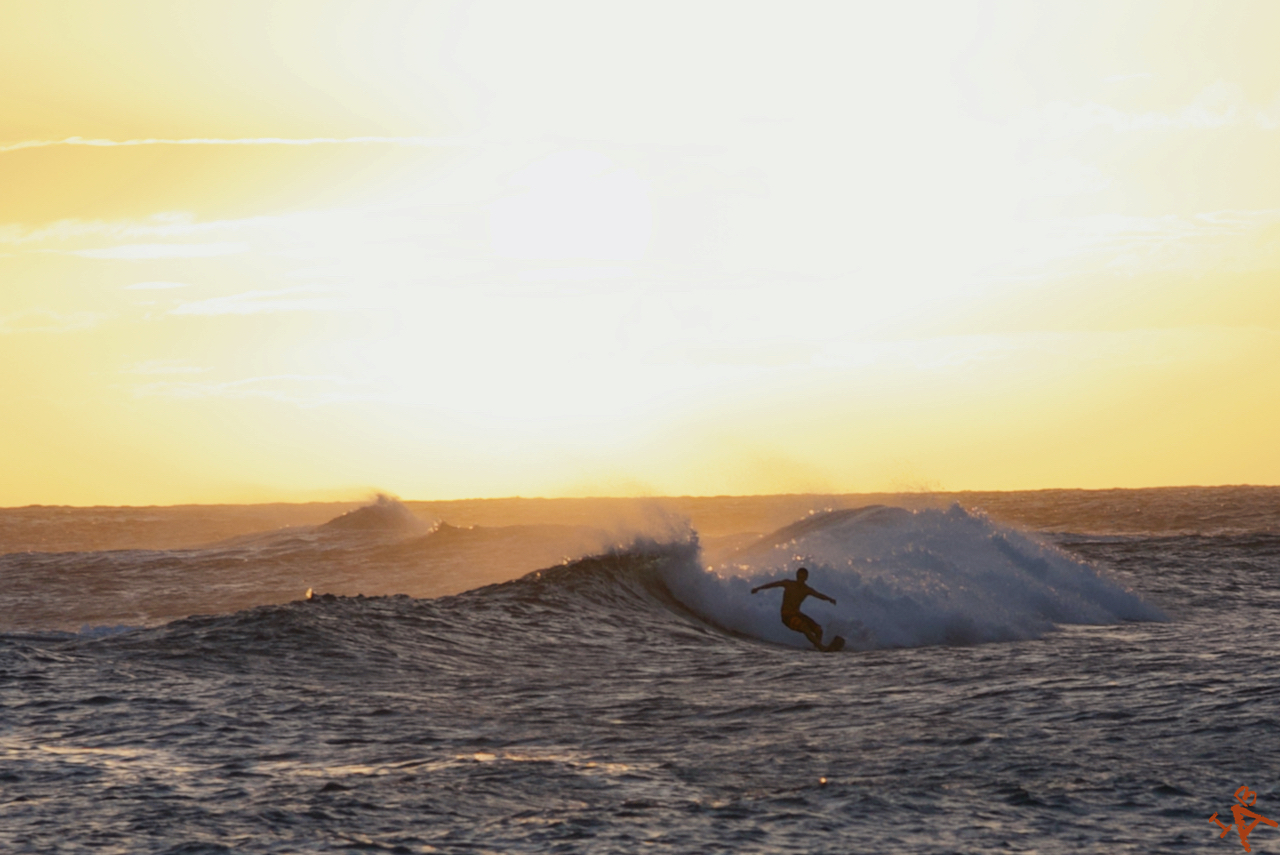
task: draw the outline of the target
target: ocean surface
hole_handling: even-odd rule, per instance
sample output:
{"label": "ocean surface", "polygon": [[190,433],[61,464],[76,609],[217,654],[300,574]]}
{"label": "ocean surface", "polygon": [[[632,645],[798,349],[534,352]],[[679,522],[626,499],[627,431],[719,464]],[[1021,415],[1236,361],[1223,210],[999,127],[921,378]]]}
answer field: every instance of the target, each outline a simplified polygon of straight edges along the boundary
{"label": "ocean surface", "polygon": [[[1236,828],[1221,837],[1241,785],[1256,793],[1251,810],[1280,821],[1280,488],[1225,487],[1147,490],[623,500],[507,500],[308,505],[0,509],[0,853],[641,852],[724,853],[1243,852]],[[823,654],[779,621],[780,591],[752,589],[805,567],[811,586],[837,601],[807,600],[802,609],[847,647]],[[1252,853],[1280,853],[1280,829],[1258,823],[1247,838]]]}

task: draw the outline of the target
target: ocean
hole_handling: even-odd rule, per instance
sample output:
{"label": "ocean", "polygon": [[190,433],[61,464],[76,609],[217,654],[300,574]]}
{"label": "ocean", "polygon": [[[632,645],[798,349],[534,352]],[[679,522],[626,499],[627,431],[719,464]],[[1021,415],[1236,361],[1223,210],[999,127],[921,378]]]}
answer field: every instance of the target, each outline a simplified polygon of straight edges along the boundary
{"label": "ocean", "polygon": [[[608,500],[499,500],[150,508],[0,508],[0,853],[636,853],[1239,852],[1232,805],[1280,820],[1280,487]],[[811,587],[837,601],[805,600],[803,611],[846,648],[825,654],[781,623],[779,590],[751,590],[805,566]],[[1251,852],[1280,853],[1280,828],[1245,819]]]}

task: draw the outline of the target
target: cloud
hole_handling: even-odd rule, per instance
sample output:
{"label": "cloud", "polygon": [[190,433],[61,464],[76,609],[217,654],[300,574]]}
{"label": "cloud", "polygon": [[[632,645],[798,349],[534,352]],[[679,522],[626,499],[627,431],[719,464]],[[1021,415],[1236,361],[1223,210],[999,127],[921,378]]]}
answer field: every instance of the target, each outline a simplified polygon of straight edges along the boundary
{"label": "cloud", "polygon": [[829,343],[813,363],[820,367],[852,370],[869,375],[890,370],[971,379],[983,371],[1007,373],[1041,372],[1048,364],[1068,365],[1133,366],[1169,365],[1227,359],[1260,342],[1280,343],[1280,332],[1258,327],[1185,326],[1165,328],[1085,331],[1033,331],[999,334],[940,336],[934,338]]}
{"label": "cloud", "polygon": [[171,315],[242,315],[294,311],[335,311],[353,308],[349,299],[332,290],[321,291],[306,287],[264,291],[257,290],[185,303],[171,310]]}
{"label": "cloud", "polygon": [[236,242],[224,242],[220,243],[188,244],[131,244],[105,248],[72,251],[71,254],[87,258],[121,260],[139,260],[213,257],[240,253],[248,250],[248,244]]}
{"label": "cloud", "polygon": [[1102,80],[1106,83],[1115,83],[1146,79],[1153,79],[1155,75],[1148,72],[1137,72],[1139,73],[1120,74],[1108,76]]}
{"label": "cloud", "polygon": [[36,308],[23,310],[13,314],[0,316],[0,334],[31,333],[61,333],[87,329],[97,326],[99,322],[109,316],[99,313],[87,312],[61,313],[46,309]]}
{"label": "cloud", "polygon": [[1173,215],[1143,218],[1110,213],[1060,223],[1061,239],[1085,262],[1099,263],[1112,270],[1128,268],[1135,270],[1214,270],[1220,272],[1272,268],[1280,259],[1279,247],[1266,236],[1280,226],[1280,209],[1209,211],[1188,217]]}
{"label": "cloud", "polygon": [[148,375],[162,375],[183,374],[204,373],[210,369],[187,365],[169,360],[151,360],[135,364],[123,369],[121,373]]}
{"label": "cloud", "polygon": [[156,213],[142,220],[130,220],[110,222],[66,219],[35,229],[25,229],[19,224],[0,226],[0,244],[18,245],[99,237],[121,240],[140,237],[163,238],[186,236],[220,230],[235,230],[253,226],[276,218],[254,217],[237,220],[197,222],[194,213],[178,211]]}
{"label": "cloud", "polygon": [[360,136],[341,138],[325,137],[303,138],[262,137],[256,138],[194,138],[176,139],[154,138],[119,140],[71,137],[60,140],[28,140],[0,147],[0,153],[29,149],[61,146],[106,147],[167,146],[304,146],[327,145],[392,145],[412,147],[453,147],[473,144],[477,141],[459,137],[387,136]]}
{"label": "cloud", "polygon": [[1273,129],[1280,125],[1280,98],[1262,110],[1252,106],[1238,87],[1222,81],[1206,87],[1191,103],[1171,112],[1128,112],[1098,102],[1070,103],[1061,101],[1045,104],[1022,115],[1016,122],[1025,127],[1031,136],[1054,138],[1076,136],[1098,128],[1108,128],[1118,133],[1147,131],[1208,130],[1231,126],[1252,125],[1264,129]]}
{"label": "cloud", "polygon": [[1261,127],[1268,130],[1273,130],[1280,127],[1280,93],[1267,108],[1256,113],[1256,120]]}
{"label": "cloud", "polygon": [[187,283],[163,281],[149,281],[145,282],[140,282],[125,286],[125,290],[163,290],[190,287]]}
{"label": "cloud", "polygon": [[201,383],[178,381],[162,381],[135,386],[133,390],[134,397],[158,397],[187,400],[219,398],[224,399],[260,399],[304,406],[314,406],[323,404],[387,400],[385,396],[367,391],[367,385],[338,376],[282,374],[245,378],[230,381]]}

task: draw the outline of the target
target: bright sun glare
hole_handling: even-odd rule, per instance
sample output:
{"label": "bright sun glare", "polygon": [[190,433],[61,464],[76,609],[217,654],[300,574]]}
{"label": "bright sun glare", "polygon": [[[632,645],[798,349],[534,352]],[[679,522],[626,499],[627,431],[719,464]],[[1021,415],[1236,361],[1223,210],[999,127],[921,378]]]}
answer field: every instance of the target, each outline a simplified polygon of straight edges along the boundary
{"label": "bright sun glare", "polygon": [[1280,10],[1247,2],[1224,14],[1198,3],[673,4],[335,3],[85,7],[72,19],[26,3],[0,38],[0,182],[0,345],[11,417],[0,436],[16,454],[0,483],[0,502],[158,502],[336,495],[373,484],[415,498],[597,492],[715,493],[891,489],[923,483],[958,489],[1276,481],[1278,350],[1280,72],[1269,44]]}

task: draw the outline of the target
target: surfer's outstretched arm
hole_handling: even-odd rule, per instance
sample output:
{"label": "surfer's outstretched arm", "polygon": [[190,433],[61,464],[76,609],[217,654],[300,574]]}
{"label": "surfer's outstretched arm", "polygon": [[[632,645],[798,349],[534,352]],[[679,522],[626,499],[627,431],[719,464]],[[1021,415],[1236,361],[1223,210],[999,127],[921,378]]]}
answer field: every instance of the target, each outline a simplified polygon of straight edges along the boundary
{"label": "surfer's outstretched arm", "polygon": [[761,590],[766,589],[780,587],[784,587],[789,580],[779,580],[758,586],[752,589],[751,593],[754,594]]}
{"label": "surfer's outstretched arm", "polygon": [[833,598],[821,593],[814,590],[810,589],[808,593],[812,596],[816,598],[830,602],[835,605],[837,601]]}

